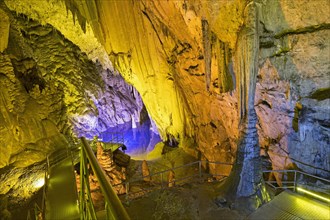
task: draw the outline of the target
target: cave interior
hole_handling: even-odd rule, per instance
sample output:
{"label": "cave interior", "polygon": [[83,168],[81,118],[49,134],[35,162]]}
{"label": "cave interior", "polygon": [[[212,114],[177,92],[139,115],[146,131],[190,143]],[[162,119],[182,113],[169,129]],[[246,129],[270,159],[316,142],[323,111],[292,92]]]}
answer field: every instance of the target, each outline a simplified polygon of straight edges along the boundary
{"label": "cave interior", "polygon": [[[58,155],[70,151],[78,155],[82,146],[81,137],[86,138],[104,172],[132,219],[180,219],[235,219],[243,219],[249,214],[270,201],[278,192],[272,192],[265,181],[272,181],[277,186],[285,186],[286,181],[309,181],[302,176],[274,172],[262,173],[266,170],[293,170],[330,180],[330,4],[328,0],[223,0],[219,1],[187,0],[164,1],[160,0],[18,0],[0,0],[0,219],[25,219],[34,204],[40,203],[45,186],[45,171]],[[100,210],[105,206],[92,170],[90,181],[95,209]],[[73,164],[77,193],[80,189],[80,159]],[[155,188],[132,198],[127,203],[127,192],[145,188]],[[314,187],[325,188],[325,193],[330,193],[329,182],[312,180]],[[128,186],[123,183],[135,179],[142,174],[141,182]],[[164,177],[167,188],[163,190],[163,175],[146,177],[166,170]],[[161,181],[162,189],[156,190],[157,181]],[[178,181],[194,174],[188,181]]]}

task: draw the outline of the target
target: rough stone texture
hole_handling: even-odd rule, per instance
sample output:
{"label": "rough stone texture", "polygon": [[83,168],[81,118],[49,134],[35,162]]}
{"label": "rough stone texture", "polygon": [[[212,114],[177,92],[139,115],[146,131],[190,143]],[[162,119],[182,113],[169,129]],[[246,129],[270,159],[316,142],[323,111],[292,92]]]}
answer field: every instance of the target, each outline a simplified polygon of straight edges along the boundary
{"label": "rough stone texture", "polygon": [[260,145],[261,149],[261,155],[271,159],[273,169],[283,169],[292,168],[288,166],[291,162],[287,156],[289,156],[284,152],[288,152],[287,145],[288,147],[288,139],[284,137],[292,130],[291,126],[293,118],[293,109],[295,105],[295,101],[290,101],[290,82],[281,80],[275,68],[271,64],[269,60],[267,60],[259,71],[258,78],[258,82],[256,86],[256,95],[255,100],[256,110],[258,117],[258,126],[257,124]]}
{"label": "rough stone texture", "polygon": [[149,167],[148,169],[148,164],[146,160],[143,160],[142,164],[141,167],[142,165],[141,171],[142,169],[142,175],[144,178],[142,179],[146,182],[150,182],[151,181],[151,177],[149,176],[150,174]]}
{"label": "rough stone texture", "polygon": [[[265,186],[262,177],[262,165],[260,157],[260,151],[258,135],[256,126],[257,122],[257,117],[254,106],[255,96],[256,82],[258,70],[259,40],[259,9],[259,5],[254,2],[250,2],[246,7],[244,11],[244,23],[240,32],[236,49],[235,69],[237,73],[237,79],[239,99],[238,107],[240,120],[239,133],[239,139],[237,143],[237,155],[233,170],[222,187],[226,190],[226,198],[234,204],[236,208],[241,208],[249,210],[254,210],[269,200],[268,193],[264,190]],[[251,200],[248,202],[245,200]]]}
{"label": "rough stone texture", "polygon": [[[0,150],[1,158],[0,167],[13,163],[17,166],[25,166],[44,159],[46,155],[58,148],[66,147],[68,143],[64,135],[73,135],[72,130],[77,135],[92,136],[100,133],[111,127],[133,120],[138,124],[143,104],[139,95],[135,89],[125,83],[122,77],[107,70],[103,70],[93,63],[75,46],[49,25],[42,26],[37,22],[22,16],[15,18],[10,14],[12,24],[10,39],[6,53],[1,55],[1,100],[0,131],[2,135],[0,139],[1,147],[7,150]],[[31,160],[22,159],[28,155]],[[17,48],[18,44],[22,49]]]}
{"label": "rough stone texture", "polygon": [[9,36],[10,23],[9,18],[4,11],[0,9],[0,15],[1,19],[0,24],[0,51],[1,53],[7,48]]}
{"label": "rough stone texture", "polygon": [[[246,80],[240,69],[234,66],[238,64],[237,49],[244,45],[244,39],[238,37],[243,30],[244,10],[249,1],[204,1],[200,0],[176,1],[149,0],[133,1],[65,1],[66,5],[61,1],[15,1],[5,0],[9,8],[41,22],[43,24],[50,23],[58,30],[86,53],[90,59],[99,60],[103,67],[111,66],[107,60],[108,58],[126,81],[133,85],[139,91],[148,111],[155,122],[163,139],[178,143],[192,154],[211,160],[233,161],[237,151],[238,127],[241,116],[240,105],[255,94],[247,92],[243,95],[238,91],[239,86],[243,87],[256,86],[256,96],[254,104],[258,119],[258,133],[262,154],[271,161],[274,169],[293,167],[329,178],[329,94],[329,35],[330,23],[329,2],[325,0],[312,1],[308,0],[257,0],[260,23],[259,35],[260,47],[256,59],[259,65],[257,85],[246,85]],[[16,44],[23,55],[17,60],[20,65],[12,61],[8,54],[1,55],[1,89],[1,110],[0,121],[10,121],[10,127],[0,126],[1,135],[6,143],[12,143],[7,148],[9,152],[0,152],[7,165],[11,152],[19,152],[24,148],[13,142],[18,134],[26,131],[16,130],[18,120],[15,114],[9,113],[13,110],[27,112],[25,124],[42,128],[39,118],[48,118],[46,113],[35,112],[26,110],[24,103],[37,103],[45,99],[42,92],[53,91],[58,87],[55,83],[43,88],[43,81],[38,81],[38,86],[22,85],[15,75],[15,68],[20,72],[30,70],[41,61],[35,59],[31,49],[15,38],[14,34],[8,39]],[[59,111],[64,105],[66,112],[77,114],[75,123],[81,132],[97,128],[97,112],[102,112],[105,118],[112,113],[106,108],[99,109],[94,103],[105,105],[99,98],[103,96],[93,87],[106,79],[106,74],[101,78],[94,77],[94,69],[85,73],[84,68],[71,72],[64,69],[68,76],[73,75],[77,85],[67,80],[61,80],[58,85],[72,85],[68,87],[63,86],[63,102],[60,107],[53,107]],[[52,71],[67,67],[45,55],[50,64],[44,65]],[[67,121],[64,115],[62,120],[52,120],[59,131],[68,130],[69,125],[58,126],[58,121]],[[69,99],[78,96],[79,103],[87,103],[87,100],[93,100],[90,105],[82,104],[79,108],[72,104],[78,99]],[[59,54],[77,54],[67,49],[67,42],[59,41],[66,46]],[[30,102],[31,98],[23,93],[27,88],[36,101]],[[35,133],[23,136],[34,140],[38,139]],[[121,120],[127,119],[129,115],[122,110]],[[24,39],[34,42],[34,35],[30,34]],[[97,37],[106,50],[99,50],[100,44],[95,42]],[[62,99],[57,92],[50,100]],[[38,120],[30,120],[27,115],[38,116]],[[62,79],[62,73],[49,76]],[[42,48],[49,55],[48,44]],[[48,129],[53,130],[54,126],[47,122]],[[3,85],[9,85],[8,90],[2,91]],[[37,35],[47,34],[39,29]],[[42,60],[43,56],[38,55],[38,59]],[[81,92],[86,89],[93,92]],[[28,107],[32,109],[40,109],[36,107]],[[41,42],[35,45],[42,46]]]}
{"label": "rough stone texture", "polygon": [[[29,177],[23,173],[30,173],[34,163],[45,162],[46,156],[59,149],[68,147],[70,139],[79,136],[93,136],[114,126],[133,120],[138,124],[143,104],[139,94],[132,86],[128,85],[118,73],[101,68],[99,63],[94,63],[71,42],[64,38],[62,34],[48,24],[42,25],[37,21],[28,18],[24,15],[12,13],[1,2],[1,7],[10,20],[9,40],[6,50],[0,56],[0,173],[7,181],[1,181],[1,194],[16,195],[15,199],[9,200],[10,206],[14,203],[25,203],[39,188],[25,187],[30,193],[22,193],[18,186],[30,186]],[[12,173],[20,168],[18,177]]]}
{"label": "rough stone texture", "polygon": [[[51,23],[95,60],[99,55],[88,52],[93,50],[86,38],[93,28],[96,36],[105,47],[114,66],[128,82],[132,83],[140,92],[150,114],[157,124],[163,139],[173,137],[179,140],[184,148],[193,149],[195,144],[208,160],[222,160],[223,155],[217,152],[224,152],[222,146],[227,149],[230,142],[230,153],[226,149],[226,160],[233,160],[236,150],[236,143],[238,136],[237,95],[234,91],[218,94],[231,83],[236,87],[234,77],[230,78],[230,74],[238,75],[231,66],[233,51],[238,41],[237,37],[243,21],[243,12],[246,1],[221,1],[217,2],[207,1],[140,1],[135,3],[128,1],[103,1],[99,4],[91,3],[89,9],[84,1],[69,1],[66,5],[49,1],[39,4],[29,1],[6,1],[7,5],[12,9],[44,22]],[[290,103],[300,101],[300,97],[307,97],[319,89],[329,87],[328,74],[328,52],[329,6],[327,0],[313,1],[289,1],[285,0],[269,1],[258,1],[260,6],[260,19],[263,30],[260,39],[261,46],[259,63],[262,65],[268,57],[277,70],[281,80],[290,81]],[[286,132],[282,149],[295,145],[301,145],[302,141],[293,136],[288,137]],[[268,118],[263,115],[259,118],[264,130],[277,130],[265,125]],[[318,106],[326,113],[327,100],[322,100],[312,107]],[[211,60],[211,71],[206,74],[204,58]],[[318,151],[327,158],[326,150],[313,149],[314,155]],[[86,28],[83,40],[77,39],[78,34]],[[205,91],[206,79],[210,80],[210,92]],[[326,123],[321,122],[326,137],[328,133]],[[63,16],[65,6],[73,13]],[[266,135],[260,139],[274,138],[274,134]],[[50,16],[45,13],[46,9],[56,16]],[[283,164],[279,157],[272,159],[281,161],[273,164]],[[211,43],[211,52],[204,49]],[[323,168],[328,161],[322,160]],[[322,146],[326,146],[327,141],[322,141]],[[206,134],[212,134],[212,138],[207,138]],[[326,121],[326,114],[320,118]],[[78,23],[72,26],[73,20]],[[202,19],[206,25],[202,26]],[[203,102],[203,109],[199,106]]]}
{"label": "rough stone texture", "polygon": [[12,167],[8,167],[1,172],[0,176],[1,186],[0,191],[0,195],[5,195],[8,199],[8,208],[11,212],[13,210],[20,211],[20,205],[23,206],[23,204],[30,202],[31,197],[42,187],[42,180],[44,180],[45,174],[45,165],[40,163],[29,166],[22,168]]}
{"label": "rough stone texture", "polygon": [[[263,149],[262,153],[271,160],[273,169],[300,169],[310,173],[330,177],[329,157],[330,153],[329,144],[329,98],[326,94],[330,84],[329,62],[330,56],[330,45],[329,38],[330,30],[329,1],[319,1],[279,1],[273,4],[269,1],[262,7],[263,23],[263,31],[261,35],[260,67],[255,101],[259,122],[258,128],[260,144]],[[273,14],[275,9],[281,9],[279,13]]]}
{"label": "rough stone texture", "polygon": [[97,143],[97,158],[101,166],[104,170],[106,174],[111,185],[116,185],[118,186],[113,187],[116,193],[118,194],[122,194],[126,193],[126,190],[125,185],[117,185],[123,182],[126,180],[126,168],[122,167],[120,167],[114,162],[113,157],[111,150],[103,150],[101,143]]}
{"label": "rough stone texture", "polygon": [[[5,3],[9,8],[17,13],[21,13],[32,19],[37,20],[43,25],[49,24],[59,31],[67,38],[76,45],[78,45],[82,52],[86,53],[89,59],[95,61],[97,60],[103,65],[104,69],[109,69],[113,70],[110,62],[106,52],[96,38],[93,32],[91,25],[87,23],[80,20],[81,16],[78,14],[76,9],[73,13],[68,13],[66,5],[64,1],[51,0],[49,1],[32,0],[22,1],[5,1]],[[90,20],[94,19],[90,16]]]}

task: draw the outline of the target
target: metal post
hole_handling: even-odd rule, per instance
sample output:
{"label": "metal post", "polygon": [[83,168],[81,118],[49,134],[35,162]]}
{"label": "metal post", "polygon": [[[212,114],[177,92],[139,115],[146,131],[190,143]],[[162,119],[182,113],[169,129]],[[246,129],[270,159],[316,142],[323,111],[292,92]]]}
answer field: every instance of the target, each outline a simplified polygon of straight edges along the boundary
{"label": "metal post", "polygon": [[161,173],[161,187],[163,190],[163,173]]}
{"label": "metal post", "polygon": [[86,211],[85,208],[85,202],[84,181],[84,176],[85,170],[84,172],[85,165],[84,161],[85,155],[83,148],[81,148],[81,152],[80,169],[80,219],[84,219],[85,214],[83,213]]}
{"label": "metal post", "polygon": [[107,219],[111,219],[111,215],[112,217],[111,212],[111,211],[107,202],[105,202],[106,217]]}
{"label": "metal post", "polygon": [[202,177],[202,173],[201,164],[202,166],[201,161],[198,162],[199,168],[199,175],[200,179]]}
{"label": "metal post", "polygon": [[294,192],[297,192],[296,187],[297,185],[296,181],[298,180],[296,180],[297,176],[297,172],[295,170],[294,175]]}
{"label": "metal post", "polygon": [[125,183],[126,197],[126,202],[128,202],[129,196],[129,182],[127,182]]}
{"label": "metal post", "polygon": [[49,158],[48,154],[46,158],[47,158],[47,167],[48,165],[47,170],[50,168]]}

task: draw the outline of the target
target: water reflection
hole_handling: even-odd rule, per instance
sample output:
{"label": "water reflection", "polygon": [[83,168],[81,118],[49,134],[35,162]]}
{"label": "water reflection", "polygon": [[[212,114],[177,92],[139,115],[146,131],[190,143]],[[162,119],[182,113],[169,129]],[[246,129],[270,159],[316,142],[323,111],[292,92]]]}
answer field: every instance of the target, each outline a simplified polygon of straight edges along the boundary
{"label": "water reflection", "polygon": [[101,134],[99,138],[101,138],[103,142],[117,142],[124,143],[127,148],[125,153],[132,156],[137,155],[142,155],[147,153],[154,149],[154,147],[157,143],[161,141],[161,139],[159,135],[151,131],[150,128],[151,124],[149,119],[142,124],[136,124],[136,128],[132,128],[132,123],[130,122],[120,125],[111,128]]}

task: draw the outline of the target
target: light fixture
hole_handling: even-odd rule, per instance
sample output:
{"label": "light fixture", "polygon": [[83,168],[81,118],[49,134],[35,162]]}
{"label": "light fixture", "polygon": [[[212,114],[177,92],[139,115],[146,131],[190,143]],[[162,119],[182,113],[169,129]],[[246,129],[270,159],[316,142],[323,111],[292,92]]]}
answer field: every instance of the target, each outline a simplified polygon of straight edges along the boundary
{"label": "light fixture", "polygon": [[327,202],[330,203],[330,199],[319,195],[312,192],[311,192],[299,187],[296,188],[298,192],[299,192],[299,191],[307,194],[314,197]]}
{"label": "light fixture", "polygon": [[43,186],[45,183],[45,179],[43,178],[42,178],[38,179],[38,180],[33,183],[35,184],[33,184],[35,188],[39,188]]}

